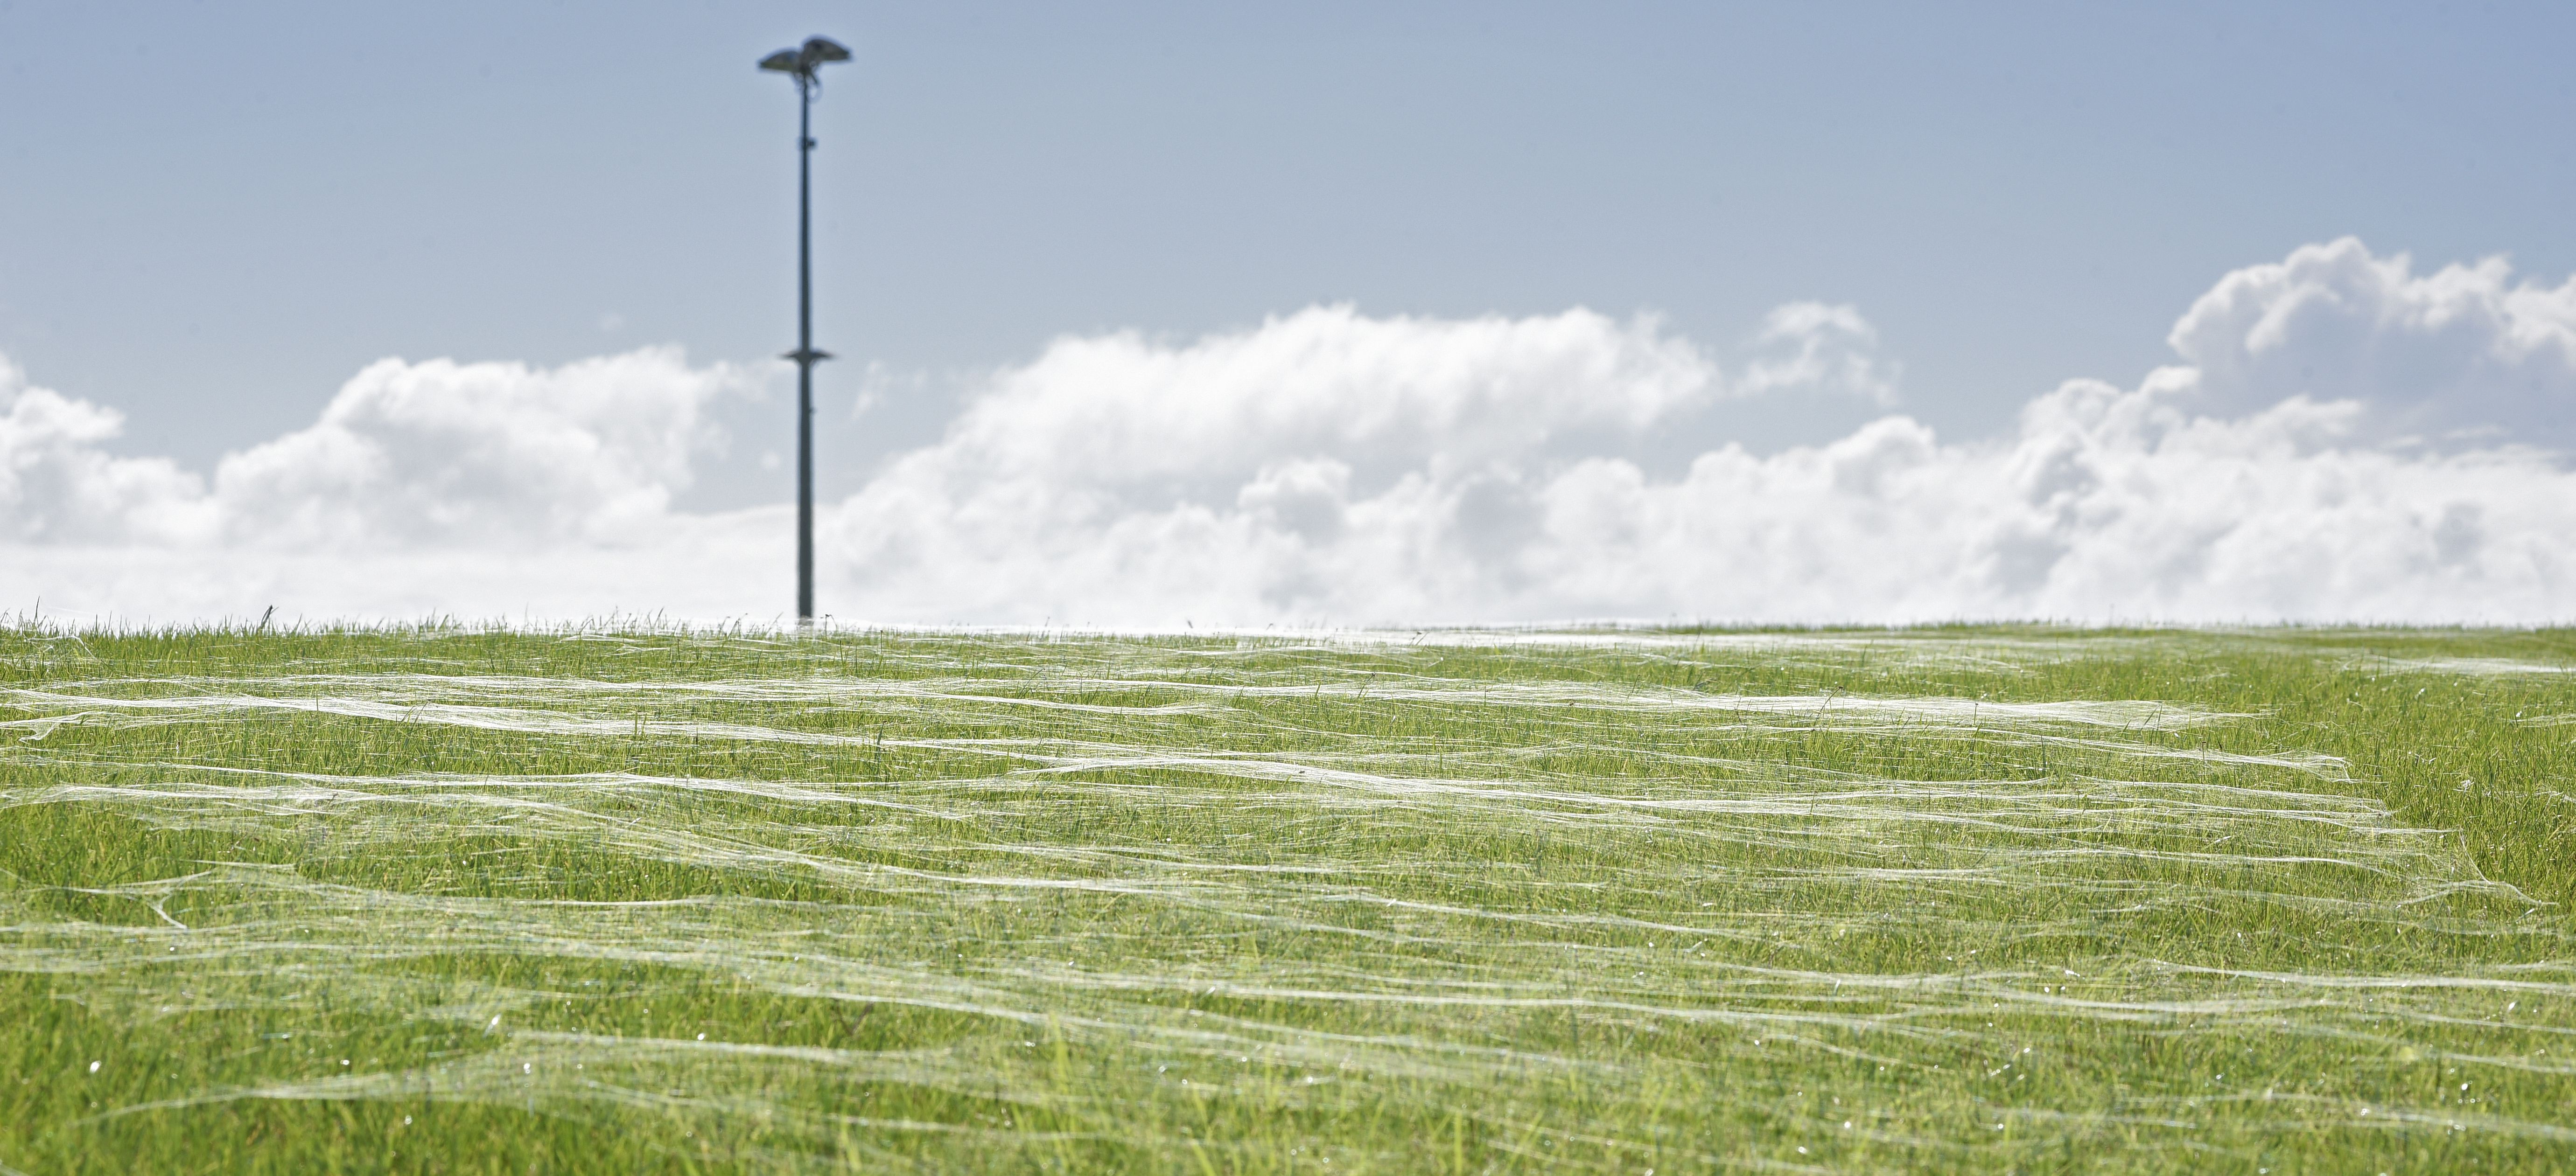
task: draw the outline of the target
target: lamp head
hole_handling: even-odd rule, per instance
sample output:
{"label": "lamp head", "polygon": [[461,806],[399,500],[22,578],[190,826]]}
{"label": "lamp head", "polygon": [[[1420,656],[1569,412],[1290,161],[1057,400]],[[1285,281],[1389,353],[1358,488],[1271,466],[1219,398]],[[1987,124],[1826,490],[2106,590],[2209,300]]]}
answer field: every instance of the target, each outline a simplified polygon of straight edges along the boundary
{"label": "lamp head", "polygon": [[850,60],[851,54],[847,48],[827,38],[816,36],[808,39],[798,48],[779,50],[763,58],[759,64],[760,69],[794,75],[803,83],[814,82],[816,69],[823,64]]}
{"label": "lamp head", "polygon": [[814,36],[804,42],[799,53],[800,60],[806,72],[810,72],[819,64],[847,61],[852,57],[850,51],[842,45],[821,36]]}

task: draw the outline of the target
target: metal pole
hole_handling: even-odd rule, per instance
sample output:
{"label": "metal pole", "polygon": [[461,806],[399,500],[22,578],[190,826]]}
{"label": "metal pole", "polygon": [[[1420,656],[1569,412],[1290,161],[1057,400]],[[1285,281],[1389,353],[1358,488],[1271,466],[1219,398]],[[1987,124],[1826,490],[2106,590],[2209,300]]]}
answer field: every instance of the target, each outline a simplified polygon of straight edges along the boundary
{"label": "metal pole", "polygon": [[831,356],[813,347],[811,260],[811,152],[817,144],[811,133],[811,111],[820,83],[815,71],[822,64],[851,60],[850,51],[826,37],[809,37],[800,48],[782,49],[760,59],[761,70],[791,74],[796,81],[800,106],[799,141],[799,347],[787,356],[798,363],[798,471],[797,612],[800,631],[809,630],[814,616],[813,485],[813,364]]}
{"label": "metal pole", "polygon": [[799,343],[798,462],[797,612],[800,629],[810,627],[814,615],[813,552],[813,524],[812,371],[818,355],[813,348],[811,313],[810,207],[810,155],[815,143],[809,132],[814,83],[807,75],[798,75],[800,109]]}

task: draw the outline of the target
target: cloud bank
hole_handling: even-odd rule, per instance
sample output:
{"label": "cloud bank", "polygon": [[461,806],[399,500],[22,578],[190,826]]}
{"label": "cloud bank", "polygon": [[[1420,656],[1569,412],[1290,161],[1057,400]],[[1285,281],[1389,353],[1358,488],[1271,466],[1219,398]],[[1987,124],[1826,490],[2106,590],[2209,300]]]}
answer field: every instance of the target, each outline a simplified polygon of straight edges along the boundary
{"label": "cloud bank", "polygon": [[[1901,411],[1901,373],[1853,308],[1795,303],[1768,317],[1747,356],[1725,363],[1650,319],[1622,322],[1584,310],[1518,319],[1371,318],[1346,307],[1314,307],[1241,331],[1174,343],[1133,333],[1065,338],[981,383],[938,441],[898,456],[856,494],[823,507],[819,539],[824,610],[847,622],[1138,625],[1501,623],[1572,619],[1864,622],[2020,617],[2086,620],[2540,622],[2576,613],[2576,474],[2576,286],[2518,282],[2501,259],[2425,272],[2345,239],[2225,275],[2169,333],[2178,362],[2127,386],[2077,379],[2031,400],[2006,436],[1949,442]],[[0,608],[159,621],[253,615],[274,603],[286,617],[777,617],[791,565],[788,509],[695,514],[673,508],[698,464],[726,445],[713,408],[758,386],[754,373],[651,349],[559,367],[385,360],[357,374],[310,427],[225,457],[210,475],[112,451],[117,413],[40,387],[0,361]],[[1832,443],[1757,455],[1723,436],[1724,407],[1765,397],[1878,417]]]}

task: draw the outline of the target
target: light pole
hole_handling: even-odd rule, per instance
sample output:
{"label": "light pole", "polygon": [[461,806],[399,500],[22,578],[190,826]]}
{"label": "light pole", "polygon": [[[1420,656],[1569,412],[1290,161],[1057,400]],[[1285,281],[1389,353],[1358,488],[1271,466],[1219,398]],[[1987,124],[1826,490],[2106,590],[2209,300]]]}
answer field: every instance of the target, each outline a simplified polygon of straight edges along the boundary
{"label": "light pole", "polygon": [[848,49],[819,35],[806,40],[800,48],[779,50],[759,61],[760,69],[792,75],[800,97],[799,341],[799,348],[785,356],[799,365],[798,418],[798,491],[797,608],[800,629],[810,627],[814,613],[812,390],[813,364],[831,356],[814,348],[812,338],[810,231],[810,154],[816,143],[810,132],[811,105],[820,88],[816,72],[821,64],[850,60]]}

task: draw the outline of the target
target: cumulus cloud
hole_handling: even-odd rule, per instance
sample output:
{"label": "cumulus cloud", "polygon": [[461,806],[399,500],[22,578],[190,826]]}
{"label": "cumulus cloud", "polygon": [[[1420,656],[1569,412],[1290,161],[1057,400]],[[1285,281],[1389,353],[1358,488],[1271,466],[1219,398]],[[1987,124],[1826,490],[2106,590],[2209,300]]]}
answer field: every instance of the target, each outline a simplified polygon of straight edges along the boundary
{"label": "cumulus cloud", "polygon": [[520,364],[380,361],[363,370],[339,391],[314,425],[222,459],[213,488],[229,536],[269,543],[415,546],[423,544],[649,543],[691,478],[692,459],[723,444],[706,420],[711,400],[747,386],[746,376],[728,367],[691,368],[677,349],[654,348],[539,371]]}
{"label": "cumulus cloud", "polygon": [[590,616],[615,610],[703,617],[746,614],[759,596],[747,569],[779,559],[778,511],[686,516],[669,508],[692,479],[692,463],[725,445],[708,412],[717,398],[749,391],[751,377],[724,364],[694,368],[676,348],[653,348],[541,370],[523,364],[379,361],[343,385],[312,425],[224,457],[208,479],[164,459],[112,456],[106,447],[122,429],[121,413],[28,384],[22,372],[0,360],[0,609],[174,620],[253,614],[278,604],[291,616]]}
{"label": "cumulus cloud", "polygon": [[1841,393],[1887,409],[1898,402],[1899,367],[1876,354],[1877,333],[1854,306],[1799,302],[1781,306],[1768,314],[1757,340],[1763,351],[1751,364],[1738,386],[1742,395],[1787,390]]}
{"label": "cumulus cloud", "polygon": [[2409,440],[2451,449],[2510,441],[2564,448],[2576,440],[2576,276],[2556,288],[2513,282],[2509,264],[2499,257],[2416,276],[2408,256],[2375,257],[2356,239],[2298,248],[2282,263],[2252,266],[2229,274],[2191,307],[2170,332],[2169,343],[2197,376],[2191,407],[2215,416],[2243,415],[2292,398],[2356,402],[2369,410],[2356,424],[2373,440]]}
{"label": "cumulus cloud", "polygon": [[749,387],[746,375],[724,365],[693,369],[677,349],[654,348],[539,371],[522,364],[380,361],[364,369],[336,394],[313,425],[222,458],[210,483],[165,459],[110,456],[103,446],[122,431],[121,413],[29,384],[14,366],[0,366],[0,517],[15,542],[82,548],[142,543],[406,548],[644,541],[666,521],[672,497],[690,484],[692,459],[724,444],[706,420],[711,400]]}
{"label": "cumulus cloud", "polygon": [[[2227,275],[2172,328],[2177,363],[2128,386],[2079,379],[2033,399],[2005,436],[1957,441],[1899,412],[1901,375],[1853,307],[1783,306],[1727,363],[1650,319],[1619,321],[1583,310],[1517,319],[1378,318],[1322,306],[1208,338],[1068,337],[982,383],[938,440],[897,457],[858,493],[823,510],[821,587],[827,610],[852,621],[1150,625],[1503,622],[1580,618],[1863,621],[2029,616],[2077,619],[2539,621],[2576,612],[2576,478],[2560,469],[2576,387],[2576,287],[2518,283],[2501,260],[2416,275],[2408,261],[2340,240]],[[670,505],[719,436],[709,406],[751,386],[747,373],[649,350],[557,368],[387,361],[358,374],[311,427],[228,457],[205,479],[165,461],[108,456],[116,415],[0,372],[0,593],[130,616],[244,615],[272,602],[312,615],[594,615],[610,611],[775,617],[789,564],[786,510],[691,514]],[[1751,398],[1801,398],[1883,414],[1834,442],[1759,455],[1717,433],[1716,410]]]}
{"label": "cumulus cloud", "polygon": [[[1850,307],[1785,306],[1765,324],[1756,358],[1730,379],[1686,342],[1584,313],[1507,322],[1437,323],[1312,311],[1241,334],[1161,347],[1133,337],[1066,341],[995,383],[939,444],[912,453],[845,506],[831,535],[843,595],[905,617],[1153,623],[1190,615],[1227,620],[1531,620],[1574,617],[1916,620],[1971,616],[2173,619],[2536,619],[2563,615],[2575,598],[2555,556],[2576,533],[2571,485],[2550,454],[2474,443],[2470,422],[2526,439],[2576,400],[2566,358],[2576,290],[2513,286],[2501,261],[2418,276],[2345,240],[2227,276],[2172,332],[2185,364],[2155,372],[2134,389],[2078,380],[2031,402],[2012,435],[1959,445],[1906,416],[1886,416],[1833,443],[1761,457],[1715,437],[1679,477],[1655,477],[1634,452],[1639,437],[1687,425],[1714,398],[1779,393],[1895,398],[1894,369],[1874,354],[1875,332]],[[2449,448],[2391,446],[2440,422]]]}
{"label": "cumulus cloud", "polygon": [[180,540],[203,531],[207,523],[202,480],[166,459],[113,457],[101,447],[121,432],[123,417],[118,411],[27,384],[24,372],[0,355],[0,543],[23,544]]}

